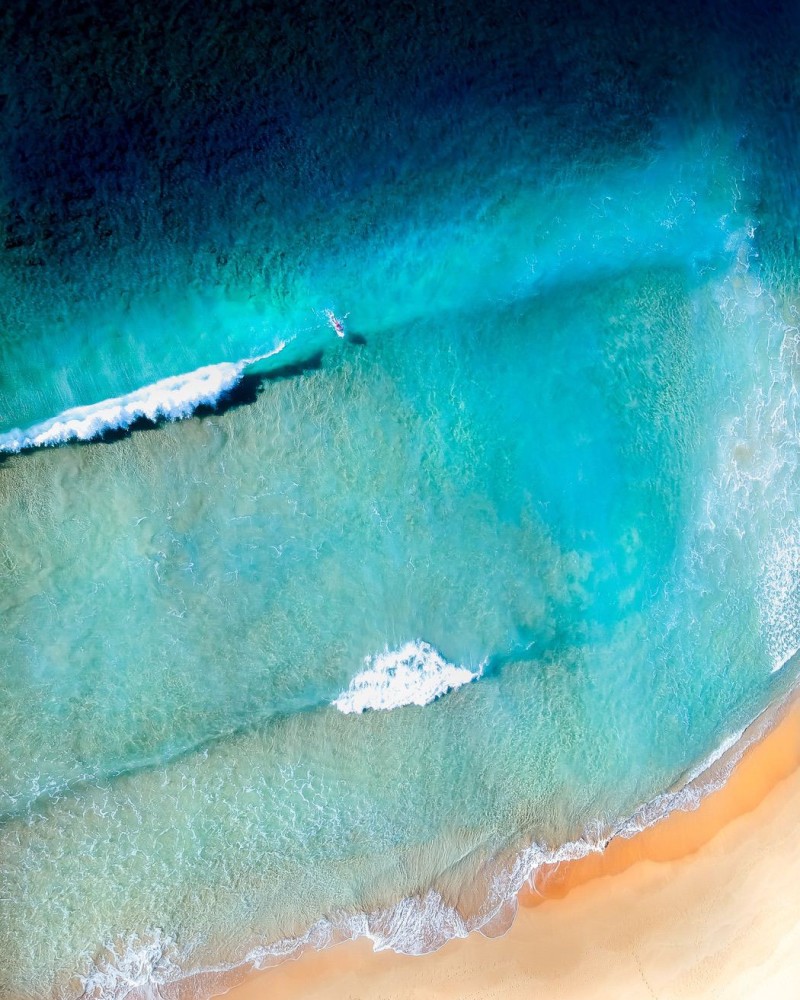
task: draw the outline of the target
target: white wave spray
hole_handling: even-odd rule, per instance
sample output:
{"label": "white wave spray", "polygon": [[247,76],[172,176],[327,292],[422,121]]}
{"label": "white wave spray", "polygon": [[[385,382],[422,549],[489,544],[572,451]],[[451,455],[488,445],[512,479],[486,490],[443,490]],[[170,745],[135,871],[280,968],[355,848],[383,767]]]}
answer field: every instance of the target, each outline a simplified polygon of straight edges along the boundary
{"label": "white wave spray", "polygon": [[331,703],[343,713],[361,713],[367,710],[389,710],[408,705],[425,705],[451,690],[456,689],[480,677],[485,666],[485,661],[474,671],[448,662],[429,643],[419,640],[407,642],[397,650],[387,650],[374,656],[365,658],[365,668],[352,679],[347,690]]}
{"label": "white wave spray", "polygon": [[91,441],[110,431],[128,429],[138,421],[180,420],[189,417],[202,405],[213,405],[239,382],[249,367],[281,352],[287,343],[281,342],[272,352],[235,362],[224,362],[199,368],[188,373],[163,379],[125,395],[108,399],[98,403],[69,409],[54,417],[23,430],[16,428],[0,434],[0,453],[14,454],[24,450],[58,445],[74,441]]}

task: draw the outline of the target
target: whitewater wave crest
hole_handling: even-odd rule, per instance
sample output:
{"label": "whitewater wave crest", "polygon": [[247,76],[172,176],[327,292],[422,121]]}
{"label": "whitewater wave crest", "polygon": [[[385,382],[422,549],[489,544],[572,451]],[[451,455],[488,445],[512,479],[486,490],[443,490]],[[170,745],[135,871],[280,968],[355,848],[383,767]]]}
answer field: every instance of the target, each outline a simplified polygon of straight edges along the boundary
{"label": "whitewater wave crest", "polygon": [[449,691],[460,687],[480,677],[485,666],[486,660],[474,671],[462,666],[457,666],[444,659],[438,651],[427,642],[418,640],[407,642],[398,649],[385,651],[374,656],[365,658],[365,668],[352,679],[347,690],[331,703],[343,713],[361,713],[367,710],[388,710],[409,705],[424,706]]}
{"label": "whitewater wave crest", "polygon": [[16,428],[0,434],[0,453],[15,454],[25,450],[54,446],[74,441],[92,441],[111,431],[126,430],[139,421],[179,420],[189,417],[201,406],[215,404],[238,384],[248,368],[277,354],[287,345],[282,341],[272,352],[235,362],[224,362],[199,368],[189,373],[166,378],[122,396],[111,398],[98,403],[69,409],[54,417],[25,429]]}

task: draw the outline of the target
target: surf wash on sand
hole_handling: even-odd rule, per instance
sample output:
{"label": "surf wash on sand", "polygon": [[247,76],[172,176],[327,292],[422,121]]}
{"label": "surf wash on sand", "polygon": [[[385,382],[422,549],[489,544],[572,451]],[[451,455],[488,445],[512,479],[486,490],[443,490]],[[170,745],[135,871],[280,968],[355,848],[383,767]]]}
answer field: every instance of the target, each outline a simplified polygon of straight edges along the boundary
{"label": "surf wash on sand", "polygon": [[[86,973],[79,976],[83,996],[90,1000],[121,1000],[125,997],[172,997],[175,986],[216,996],[241,983],[249,973],[273,968],[308,952],[327,949],[337,944],[364,938],[372,942],[374,951],[391,950],[399,954],[422,956],[437,950],[453,938],[464,938],[476,931],[493,938],[506,932],[516,916],[519,894],[527,888],[536,893],[537,874],[554,866],[602,853],[615,837],[630,839],[652,827],[675,811],[695,811],[705,797],[723,786],[748,749],[775,729],[798,701],[797,682],[784,696],[761,712],[748,726],[724,740],[707,758],[693,767],[675,787],[641,806],[631,817],[610,827],[599,824],[581,838],[553,848],[533,843],[503,852],[502,858],[489,858],[473,876],[485,889],[479,910],[468,915],[446,901],[440,892],[431,887],[424,895],[402,899],[390,907],[365,913],[342,914],[320,919],[302,935],[261,945],[249,951],[238,963],[186,970],[179,942],[157,930],[108,944]],[[398,653],[415,644],[408,643]]]}

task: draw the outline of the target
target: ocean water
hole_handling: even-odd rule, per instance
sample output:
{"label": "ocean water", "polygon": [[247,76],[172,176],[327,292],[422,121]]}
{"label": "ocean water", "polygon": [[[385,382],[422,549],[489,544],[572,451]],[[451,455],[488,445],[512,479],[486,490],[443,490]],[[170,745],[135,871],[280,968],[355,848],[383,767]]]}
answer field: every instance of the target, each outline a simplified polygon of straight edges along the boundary
{"label": "ocean water", "polygon": [[[797,50],[793,10],[708,5],[702,12],[535,3],[525,10],[488,5],[368,11],[352,5],[164,11],[75,5],[11,9],[4,26],[2,200],[6,237],[0,285],[0,996],[176,997],[188,979],[205,996],[232,972],[355,934],[413,954],[478,928],[493,934],[508,925],[515,892],[544,860],[578,855],[697,800],[717,755],[796,684],[800,643],[800,477],[798,454]],[[338,337],[325,310],[343,319]]]}

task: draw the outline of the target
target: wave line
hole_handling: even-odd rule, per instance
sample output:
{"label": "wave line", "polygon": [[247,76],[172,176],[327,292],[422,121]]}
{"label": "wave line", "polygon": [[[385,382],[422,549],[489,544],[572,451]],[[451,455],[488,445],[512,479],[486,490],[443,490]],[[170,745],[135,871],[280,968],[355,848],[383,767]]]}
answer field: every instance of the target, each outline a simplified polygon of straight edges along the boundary
{"label": "wave line", "polygon": [[110,432],[127,430],[140,421],[155,423],[162,420],[175,421],[189,417],[201,406],[213,406],[240,381],[248,368],[280,353],[288,342],[283,341],[271,352],[236,362],[224,362],[201,367],[188,373],[163,379],[127,394],[96,403],[67,409],[58,415],[24,429],[16,428],[0,434],[0,453],[14,454],[43,447],[52,447],[75,441],[92,441]]}

